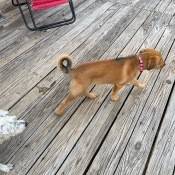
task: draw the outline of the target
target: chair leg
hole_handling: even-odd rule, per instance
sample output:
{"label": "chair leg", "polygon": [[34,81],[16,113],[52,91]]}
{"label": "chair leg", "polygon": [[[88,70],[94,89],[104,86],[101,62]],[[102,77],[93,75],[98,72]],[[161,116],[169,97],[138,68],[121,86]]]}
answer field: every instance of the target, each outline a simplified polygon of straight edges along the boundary
{"label": "chair leg", "polygon": [[[15,6],[18,6],[18,4],[14,2],[14,0],[12,0],[12,4]],[[19,3],[19,5],[24,5],[27,3],[25,2],[21,3]]]}
{"label": "chair leg", "polygon": [[69,0],[70,10],[71,8],[73,23],[76,19],[76,14],[75,16],[74,6],[72,0]]}
{"label": "chair leg", "polygon": [[[26,26],[29,30],[33,31],[37,30],[37,29],[34,25],[33,29],[31,26],[30,28],[27,22],[26,18],[24,14],[20,4],[19,1],[20,0],[16,0],[17,4],[17,6],[18,6],[22,17]],[[31,11],[30,6],[28,3],[28,0],[26,0],[25,4],[28,6],[29,12]],[[32,16],[30,12],[31,20],[32,18],[33,26],[35,23],[35,21],[33,19],[33,14]]]}

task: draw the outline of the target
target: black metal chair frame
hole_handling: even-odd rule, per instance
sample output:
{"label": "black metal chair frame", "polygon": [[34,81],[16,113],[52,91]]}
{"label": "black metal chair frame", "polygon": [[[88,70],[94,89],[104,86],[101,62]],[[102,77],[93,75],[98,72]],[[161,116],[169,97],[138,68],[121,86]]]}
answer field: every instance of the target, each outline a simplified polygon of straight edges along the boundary
{"label": "black metal chair frame", "polygon": [[[76,17],[73,4],[72,0],[68,0],[69,2],[70,9],[72,13],[72,17],[70,19],[64,20],[57,22],[44,25],[42,25],[38,26],[35,21],[32,9],[31,8],[29,0],[26,0],[26,2],[20,3],[19,4],[19,0],[16,0],[16,3],[12,0],[12,4],[15,6],[18,6],[23,19],[25,24],[28,29],[33,31],[37,30],[41,31],[42,30],[46,30],[52,28],[59,27],[65,25],[71,24],[71,23],[75,22],[76,18]],[[27,5],[31,19],[33,23],[33,27],[30,27],[27,22],[26,18],[21,7],[23,5],[27,4],[25,5]]]}
{"label": "black metal chair frame", "polygon": [[[14,0],[12,0],[12,4],[15,6],[18,6],[18,4],[14,2]],[[19,3],[19,5],[24,5],[27,3],[25,2],[21,3]]]}

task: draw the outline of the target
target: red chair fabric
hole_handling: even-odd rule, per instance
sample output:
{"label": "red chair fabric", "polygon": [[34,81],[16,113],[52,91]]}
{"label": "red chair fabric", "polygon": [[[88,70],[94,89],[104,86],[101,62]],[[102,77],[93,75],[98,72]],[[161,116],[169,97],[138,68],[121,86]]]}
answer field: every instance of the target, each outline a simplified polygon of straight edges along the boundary
{"label": "red chair fabric", "polygon": [[47,8],[52,7],[66,3],[68,3],[68,0],[30,0],[31,5],[33,9],[34,10],[38,10]]}

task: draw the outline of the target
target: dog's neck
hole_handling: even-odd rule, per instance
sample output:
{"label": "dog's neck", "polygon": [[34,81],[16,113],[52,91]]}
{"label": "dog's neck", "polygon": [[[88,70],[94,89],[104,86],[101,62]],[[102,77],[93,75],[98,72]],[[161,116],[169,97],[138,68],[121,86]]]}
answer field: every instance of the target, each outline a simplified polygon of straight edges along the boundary
{"label": "dog's neck", "polygon": [[142,72],[144,68],[143,64],[143,60],[140,54],[138,56],[139,65],[138,63],[139,71]]}

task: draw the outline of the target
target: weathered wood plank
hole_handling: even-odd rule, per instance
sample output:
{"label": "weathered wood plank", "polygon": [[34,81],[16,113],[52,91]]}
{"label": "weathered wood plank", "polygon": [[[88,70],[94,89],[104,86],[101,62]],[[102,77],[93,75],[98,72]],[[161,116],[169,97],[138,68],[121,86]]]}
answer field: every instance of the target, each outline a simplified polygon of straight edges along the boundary
{"label": "weathered wood plank", "polygon": [[[128,6],[124,6],[116,12],[115,17],[114,17],[102,26],[92,37],[88,38],[85,42],[80,45],[79,49],[72,53],[72,56],[81,58],[83,55],[83,59],[82,61],[90,60],[99,59],[103,54],[125,29],[132,21],[134,19],[132,15],[137,16],[137,15],[139,12],[139,10],[135,11],[130,7]],[[98,37],[98,42],[96,42],[96,41]],[[112,10],[115,8],[111,7]],[[83,48],[85,48],[86,47],[85,51]],[[115,31],[114,29],[115,27]]]}
{"label": "weathered wood plank", "polygon": [[123,5],[127,5],[127,4],[129,0],[101,0],[104,2],[108,2],[106,1],[110,2],[109,1],[114,3],[118,3]]}
{"label": "weathered wood plank", "polygon": [[[168,16],[164,16],[163,19],[160,19],[161,15],[160,13],[154,12],[153,12],[149,18],[145,21],[139,30],[138,30],[133,38],[131,38],[131,41],[124,50],[121,54],[121,56],[126,56],[126,54],[128,55],[132,54],[138,50],[139,46],[141,46],[141,44],[144,44],[143,48],[144,47],[150,47],[150,42],[154,42],[152,40],[152,38],[156,38],[155,41],[157,44],[157,40],[161,37],[162,33],[160,30],[160,28],[159,27],[157,31],[155,27],[155,26],[159,26],[163,27],[163,32],[165,29],[166,25],[164,25],[165,21],[167,20]],[[114,49],[110,49],[109,51],[108,49],[104,55],[104,57],[107,57],[107,55],[116,55],[115,51],[117,51]],[[110,48],[116,48],[117,43],[116,45],[115,41],[111,46]],[[147,37],[152,30],[154,31],[151,36],[155,35],[153,36],[155,37]],[[121,41],[122,43],[122,39],[121,37]]]}
{"label": "weathered wood plank", "polygon": [[[124,151],[128,141],[131,135],[136,123],[137,123],[138,117],[137,117],[144,107],[145,102],[152,89],[153,85],[153,78],[155,82],[157,75],[156,71],[153,75],[151,72],[143,72],[140,78],[139,78],[141,82],[148,82],[148,86],[145,92],[138,91],[138,89],[134,88],[127,100],[122,108],[122,109],[118,115],[116,120],[110,131],[101,148],[94,160],[87,174],[109,174],[109,175],[114,173],[120,159],[120,158]],[[156,40],[159,41],[159,39],[154,36],[159,35],[159,34],[153,30],[148,38],[149,41],[150,39],[150,47],[154,47],[157,45]],[[172,37],[172,35],[168,36],[167,38],[163,36],[164,40],[160,43],[165,44],[166,40],[168,45],[167,48],[170,47],[171,43],[173,42]],[[165,46],[163,54],[165,58],[165,55],[166,57],[168,51],[167,51]],[[163,21],[158,24],[162,24],[165,25]],[[158,31],[161,33],[165,30],[161,31]],[[141,41],[143,39],[139,37]],[[163,19],[159,20],[162,21]],[[135,39],[132,40],[135,41]],[[152,39],[154,38],[155,40]],[[144,42],[143,45],[144,47]],[[136,49],[135,47],[134,50]],[[151,81],[149,80],[152,79]],[[114,107],[113,110],[115,109]]]}
{"label": "weathered wood plank", "polygon": [[164,13],[171,15],[175,15],[175,1],[173,0],[172,0],[168,7],[166,9]]}
{"label": "weathered wood plank", "polygon": [[[12,5],[11,1],[5,1],[1,0],[0,3],[0,11],[4,14],[7,19],[9,15],[10,17],[11,15],[9,14],[13,13],[16,14],[17,13],[16,8]],[[2,21],[0,21],[0,25],[2,28],[1,23]],[[0,32],[2,29],[1,27]]]}
{"label": "weathered wood plank", "polygon": [[0,3],[0,7],[3,8],[10,6],[11,6],[11,2],[5,1],[6,0],[1,0]]}
{"label": "weathered wood plank", "polygon": [[[175,102],[175,88],[174,88],[170,98],[170,100],[165,113],[162,124],[159,130],[160,130],[156,139],[156,142],[152,152],[151,157],[148,164],[148,167],[145,174],[147,175],[151,174],[158,175],[162,175],[166,174],[173,175],[173,173],[175,162],[175,133],[174,135],[175,129],[175,110],[174,106]],[[175,73],[173,69],[171,69],[173,75]],[[173,65],[175,62],[174,60]]]}
{"label": "weathered wood plank", "polygon": [[153,9],[154,11],[156,7],[160,4],[161,0],[150,0],[146,2],[148,3],[144,6],[143,7],[144,9],[153,11]]}
{"label": "weathered wood plank", "polygon": [[164,13],[164,12],[171,2],[171,0],[162,0],[164,1],[160,1],[160,2],[155,9],[155,10],[159,12]]}
{"label": "weathered wood plank", "polygon": [[[6,7],[1,9],[0,7],[2,13],[3,13],[5,18],[4,19],[0,21],[1,31],[0,37],[1,39],[2,33],[3,32],[5,27],[11,22],[9,21],[15,21],[17,16],[19,16],[19,9],[11,5],[12,6],[8,6]],[[15,19],[14,17],[15,15]]]}
{"label": "weathered wood plank", "polygon": [[159,0],[142,0],[144,1],[140,0],[130,0],[127,5],[134,6],[135,8],[139,8],[153,11],[156,7],[159,3],[160,4],[161,1]]}
{"label": "weathered wood plank", "polygon": [[[145,35],[145,31],[147,33],[146,31],[148,30],[153,26],[155,27],[152,30],[150,35],[153,37],[147,37],[144,41],[141,48],[148,48],[153,46],[155,47],[157,43],[157,42],[162,36],[164,32],[167,27],[167,25],[168,25],[171,18],[170,16],[162,14],[160,19],[157,24],[153,21],[152,20],[151,25],[147,23],[143,24],[145,25],[143,30],[137,33],[133,39],[132,38],[132,43],[130,45],[128,53],[129,52],[133,50],[137,50],[135,49],[135,45],[139,44],[140,40],[140,37],[141,39],[142,35]],[[155,19],[157,18],[155,12]],[[171,26],[171,21],[170,24]]]}
{"label": "weathered wood plank", "polygon": [[136,8],[140,8],[143,9],[149,2],[149,0],[130,0],[127,5],[128,5],[132,6]]}

